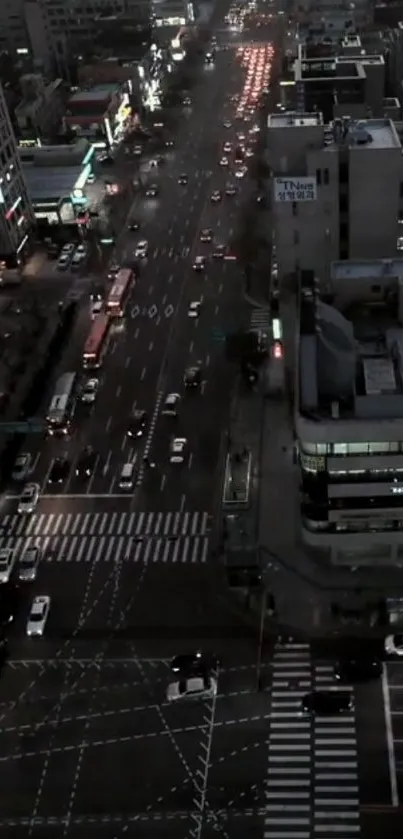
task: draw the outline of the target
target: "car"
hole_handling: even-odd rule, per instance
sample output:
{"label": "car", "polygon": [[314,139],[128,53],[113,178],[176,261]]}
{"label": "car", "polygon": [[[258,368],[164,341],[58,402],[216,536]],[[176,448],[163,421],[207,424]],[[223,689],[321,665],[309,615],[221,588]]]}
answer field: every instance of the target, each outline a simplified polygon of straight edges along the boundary
{"label": "car", "polygon": [[62,457],[56,457],[53,462],[48,478],[48,485],[57,484],[62,484],[63,482],[68,476],[70,469],[70,464],[69,460],[65,457],[61,456]]}
{"label": "car", "polygon": [[190,97],[189,96],[185,96],[183,100],[183,105],[186,107],[188,107],[192,105],[192,101]]}
{"label": "car", "polygon": [[158,196],[159,191],[159,187],[155,184],[151,184],[146,190],[145,194],[146,198],[153,198],[157,196]]}
{"label": "car", "polygon": [[164,144],[166,148],[173,148],[174,146],[174,141],[171,139],[166,139]]}
{"label": "car", "polygon": [[232,149],[232,144],[228,141],[227,141],[224,143],[223,150],[225,154],[231,153]]}
{"label": "car", "polygon": [[227,129],[231,129],[232,125],[232,124],[229,120],[225,120],[223,123],[223,127]]}
{"label": "car", "polygon": [[70,254],[63,253],[62,254],[59,258],[57,264],[58,269],[64,271],[62,270],[67,270],[70,264],[71,258]]}
{"label": "car", "polygon": [[235,177],[239,179],[245,178],[244,177],[247,172],[247,167],[245,166],[243,166],[235,170]]}
{"label": "car", "polygon": [[184,174],[180,174],[178,178],[178,184],[181,185],[187,185],[188,183],[188,177],[187,175],[183,173]]}
{"label": "car", "polygon": [[188,317],[193,318],[198,318],[200,314],[201,303],[200,299],[199,301],[193,301],[189,304],[188,311]]}
{"label": "car", "polygon": [[193,676],[204,676],[208,674],[212,671],[216,672],[220,665],[220,661],[217,655],[210,653],[205,653],[200,650],[195,651],[197,652],[180,654],[176,656],[172,659],[170,664],[171,670],[174,674],[180,674],[182,678],[187,678]]}
{"label": "car", "polygon": [[81,402],[85,404],[94,404],[96,397],[99,387],[99,379],[95,378],[89,378],[84,384],[81,391]]}
{"label": "car", "polygon": [[107,165],[109,166],[113,164],[114,162],[114,157],[109,154],[105,154],[107,155],[98,158],[99,162],[103,165]]}
{"label": "car", "polygon": [[140,157],[142,155],[143,151],[142,146],[140,145],[135,145],[133,149],[133,153],[136,157]]}
{"label": "car", "polygon": [[395,634],[391,634],[386,637],[384,645],[386,653],[390,655],[403,656],[403,633],[399,633]]}
{"label": "car", "polygon": [[225,167],[229,166],[229,161],[227,156],[222,156],[219,162],[221,167],[222,166]]}
{"label": "car", "polygon": [[10,578],[16,559],[16,555],[14,551],[10,548],[2,548],[0,551],[0,583],[3,584],[8,582]]}
{"label": "car", "polygon": [[306,694],[303,698],[301,704],[301,708],[304,713],[309,713],[313,715],[324,716],[329,716],[348,711],[352,709],[353,705],[353,696],[351,691],[329,690],[318,690]]}
{"label": "car", "polygon": [[146,258],[148,254],[148,241],[146,240],[142,240],[137,243],[135,250],[135,258],[142,259]]}
{"label": "car", "polygon": [[29,637],[42,636],[44,632],[49,613],[51,601],[50,597],[46,595],[38,595],[33,600],[27,622],[26,633]]}
{"label": "car", "polygon": [[193,270],[196,271],[200,272],[205,270],[205,265],[206,261],[204,256],[196,256],[196,257],[193,264]]}
{"label": "car", "polygon": [[118,272],[121,270],[121,266],[117,263],[113,262],[108,267],[108,279],[113,280]]}
{"label": "car", "polygon": [[[20,591],[19,586],[13,583],[7,583],[0,588],[0,627],[3,628],[13,622],[17,616],[20,604]],[[1,648],[0,650],[0,656],[1,654]]]}
{"label": "car", "polygon": [[211,228],[203,228],[200,232],[200,241],[203,243],[209,243],[212,241],[213,237],[213,232]]}
{"label": "car", "polygon": [[129,421],[127,432],[127,436],[134,438],[138,438],[143,436],[147,429],[148,423],[148,415],[146,411],[138,409],[139,410],[135,410],[132,416]]}
{"label": "car", "polygon": [[182,464],[185,460],[187,445],[187,439],[183,437],[176,437],[171,440],[170,447],[170,463],[178,464]]}
{"label": "car", "polygon": [[77,266],[82,264],[86,259],[88,255],[88,250],[87,245],[83,243],[78,246],[75,251],[72,261],[72,266]]}
{"label": "car", "polygon": [[334,674],[336,679],[351,684],[358,682],[367,682],[379,678],[382,674],[382,663],[379,659],[366,657],[362,658],[361,657],[354,659],[344,659],[336,663]]}
{"label": "car", "polygon": [[18,455],[13,468],[11,476],[13,481],[25,481],[31,469],[32,463],[32,459],[31,454],[26,452]]}
{"label": "car", "polygon": [[212,257],[216,259],[220,259],[224,257],[226,249],[226,245],[219,243],[217,243],[214,247],[213,251],[212,252]]}
{"label": "car", "polygon": [[166,696],[168,702],[184,699],[211,699],[217,694],[217,680],[211,676],[193,676],[195,677],[181,679],[168,685]]}
{"label": "car", "polygon": [[98,299],[94,301],[93,301],[91,305],[91,318],[93,319],[102,313],[103,307],[104,304],[102,299]]}
{"label": "car", "polygon": [[40,485],[36,483],[28,483],[24,487],[18,503],[18,513],[22,514],[31,513],[34,511],[38,503],[40,495]]}
{"label": "car", "polygon": [[128,230],[132,232],[135,232],[139,230],[140,226],[140,222],[137,220],[135,219],[131,219],[133,220],[129,220],[128,225]]}
{"label": "car", "polygon": [[91,446],[87,446],[83,451],[78,460],[75,471],[76,476],[80,478],[90,478],[94,471],[98,457],[96,452]]}
{"label": "car", "polygon": [[226,196],[231,197],[237,195],[238,191],[237,187],[233,184],[228,184],[225,188],[225,192]]}
{"label": "car", "polygon": [[36,579],[38,565],[41,558],[41,549],[37,546],[33,546],[26,549],[20,558],[18,565],[18,579],[22,582],[30,582]]}
{"label": "car", "polygon": [[178,409],[181,399],[180,395],[174,392],[167,394],[164,402],[161,413],[164,416],[171,416],[176,417],[178,414]]}
{"label": "car", "polygon": [[221,201],[222,197],[221,191],[219,190],[214,190],[211,195],[210,199],[212,203],[217,203]]}
{"label": "car", "polygon": [[189,389],[198,388],[202,384],[203,378],[203,371],[201,365],[193,365],[186,368],[184,375],[184,382],[185,388]]}

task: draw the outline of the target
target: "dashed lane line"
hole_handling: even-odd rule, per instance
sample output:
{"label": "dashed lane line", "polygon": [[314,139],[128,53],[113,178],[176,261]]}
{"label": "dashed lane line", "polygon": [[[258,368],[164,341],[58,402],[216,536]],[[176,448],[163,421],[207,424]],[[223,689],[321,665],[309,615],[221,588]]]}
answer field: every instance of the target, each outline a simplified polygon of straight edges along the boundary
{"label": "dashed lane line", "polygon": [[[158,811],[151,811],[123,814],[81,815],[73,815],[69,822],[70,826],[90,825],[95,826],[101,826],[106,824],[121,825],[125,823],[176,821],[189,821],[193,811],[176,810],[172,811]],[[231,818],[260,818],[266,813],[265,808],[257,807],[255,808],[213,809],[206,814],[206,822],[215,822],[219,820],[227,820]],[[33,822],[35,827],[43,827],[64,826],[68,821],[67,816],[37,816]],[[27,827],[31,822],[30,817],[12,818],[2,817],[0,821],[0,827]]]}

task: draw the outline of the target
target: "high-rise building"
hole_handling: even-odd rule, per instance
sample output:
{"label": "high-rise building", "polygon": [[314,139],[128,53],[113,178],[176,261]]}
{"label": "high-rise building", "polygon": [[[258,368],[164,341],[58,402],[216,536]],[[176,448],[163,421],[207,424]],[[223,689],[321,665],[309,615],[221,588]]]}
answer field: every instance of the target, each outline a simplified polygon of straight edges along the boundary
{"label": "high-rise building", "polygon": [[29,234],[34,220],[34,215],[24,179],[16,142],[2,88],[0,84],[0,259],[9,266],[14,266],[21,256],[28,241]]}

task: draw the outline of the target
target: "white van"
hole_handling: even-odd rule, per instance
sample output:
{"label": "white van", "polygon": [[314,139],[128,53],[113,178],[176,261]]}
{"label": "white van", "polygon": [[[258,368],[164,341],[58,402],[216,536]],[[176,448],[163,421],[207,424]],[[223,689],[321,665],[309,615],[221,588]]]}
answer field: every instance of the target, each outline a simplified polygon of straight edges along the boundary
{"label": "white van", "polygon": [[135,472],[135,462],[128,462],[123,465],[120,476],[119,483],[119,489],[126,491],[130,491],[134,488],[136,475]]}

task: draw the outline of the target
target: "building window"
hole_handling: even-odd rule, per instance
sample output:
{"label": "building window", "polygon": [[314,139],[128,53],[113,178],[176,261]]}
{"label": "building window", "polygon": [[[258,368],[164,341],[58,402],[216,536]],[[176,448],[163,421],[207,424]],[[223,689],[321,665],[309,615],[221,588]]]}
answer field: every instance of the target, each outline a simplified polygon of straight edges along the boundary
{"label": "building window", "polygon": [[295,246],[299,245],[299,232],[298,230],[294,230],[293,238],[294,244]]}
{"label": "building window", "polygon": [[322,173],[320,169],[317,169],[316,171],[316,175],[317,185],[321,185],[322,183]]}
{"label": "building window", "polygon": [[339,177],[340,183],[347,184],[349,179],[349,169],[348,162],[344,161],[341,161],[339,165]]}
{"label": "building window", "polygon": [[329,169],[327,168],[325,168],[323,174],[324,185],[329,185]]}
{"label": "building window", "polygon": [[339,209],[340,213],[347,213],[348,211],[349,206],[348,195],[344,194],[343,194],[339,196]]}
{"label": "building window", "polygon": [[298,213],[298,207],[297,202],[293,201],[292,204],[292,213],[293,217],[296,217]]}

